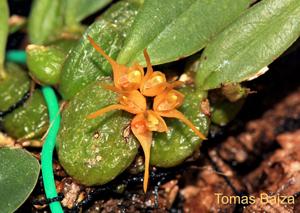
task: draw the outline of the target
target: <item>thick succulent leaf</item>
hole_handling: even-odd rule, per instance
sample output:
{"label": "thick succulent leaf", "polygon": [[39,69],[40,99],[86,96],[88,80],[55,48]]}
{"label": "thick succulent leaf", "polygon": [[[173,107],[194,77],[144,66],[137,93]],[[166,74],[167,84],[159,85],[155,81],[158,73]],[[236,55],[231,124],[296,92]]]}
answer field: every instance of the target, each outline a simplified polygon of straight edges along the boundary
{"label": "thick succulent leaf", "polygon": [[26,49],[27,62],[28,68],[33,78],[40,82],[42,84],[50,85],[54,85],[58,83],[60,78],[61,69],[63,64],[65,60],[66,55],[60,49],[53,46],[33,45],[29,45]]}
{"label": "thick succulent leaf", "polygon": [[[153,137],[153,141],[151,151],[150,164],[161,167],[170,167],[178,165],[188,157],[195,151],[199,148],[201,144],[201,140],[199,138],[190,128],[180,121],[176,119],[169,119],[165,118],[169,131],[166,133],[159,133],[155,132]],[[185,96],[184,105],[179,109],[202,133],[207,134],[210,125],[209,118],[203,114],[200,110],[200,103],[202,99],[206,96],[205,92],[201,93],[194,90],[190,85],[186,87],[181,89],[181,91]]]}
{"label": "thick succulent leaf", "polygon": [[0,148],[0,186],[1,190],[0,191],[1,200],[0,198],[0,206],[1,212],[10,213],[14,212],[17,209],[24,203],[30,194],[33,190],[37,182],[40,169],[40,166],[38,162],[31,154],[26,151],[22,149],[18,149]]}
{"label": "thick succulent leaf", "polygon": [[85,18],[99,10],[108,5],[113,0],[67,0],[66,3],[67,5],[65,13],[65,20],[68,25],[76,24]]}
{"label": "thick succulent leaf", "polygon": [[74,47],[70,53],[63,67],[59,90],[64,99],[69,99],[88,84],[96,80],[100,76],[110,75],[111,71],[111,67],[107,61],[92,47],[87,38],[88,35],[92,37],[112,58],[115,58],[123,45],[123,41],[127,35],[127,31],[130,27],[140,5],[133,0],[129,0],[127,1],[122,1],[115,4],[104,13],[100,18],[100,19],[90,26],[84,34],[77,46]]}
{"label": "thick succulent leaf", "polygon": [[37,138],[47,131],[48,125],[48,116],[47,107],[43,97],[39,90],[35,90],[31,97],[25,102],[25,104],[4,117],[2,125],[4,130],[11,136],[18,139],[24,137],[28,139],[31,138]]}
{"label": "thick succulent leaf", "polygon": [[0,9],[1,13],[0,18],[0,24],[1,28],[0,33],[0,80],[1,78],[1,72],[3,72],[4,61],[6,45],[8,32],[9,32],[9,27],[8,23],[9,15],[9,11],[8,7],[7,2],[6,0],[2,0],[1,2],[0,0]]}
{"label": "thick succulent leaf", "polygon": [[245,80],[251,79],[263,73],[262,69],[282,54],[300,35],[300,0],[265,0],[258,3],[250,9],[241,17],[235,22],[227,28],[210,43],[205,50],[201,58],[201,64],[198,71],[196,80],[199,87],[207,90],[219,87],[223,84],[235,82],[241,82]]}
{"label": "thick succulent leaf", "polygon": [[28,28],[30,41],[35,44],[42,44],[48,41],[50,38],[55,36],[58,32],[62,28],[63,24],[64,1],[58,0],[35,0],[32,7],[28,23]]}
{"label": "thick succulent leaf", "polygon": [[219,32],[235,19],[248,7],[252,0],[175,0],[146,0],[138,15],[123,48],[118,57],[118,62],[125,64],[130,64],[137,61],[145,65],[142,53],[146,47],[151,57],[152,64],[160,64],[173,61],[183,57],[188,56],[200,50]]}
{"label": "thick succulent leaf", "polygon": [[89,114],[109,105],[116,103],[117,99],[116,94],[110,91],[103,89],[98,82],[107,83],[111,83],[111,81],[106,81],[100,80],[89,85],[77,94],[70,102],[62,114],[62,119],[61,128],[58,137],[57,144],[59,161],[68,174],[83,184],[88,185],[92,185],[103,184],[110,181],[127,168],[134,159],[138,150],[139,144],[131,133],[129,127],[132,116],[125,112],[119,111],[113,111],[105,114],[95,119],[88,119],[87,117]]}
{"label": "thick succulent leaf", "polygon": [[18,102],[25,94],[25,93],[29,91],[30,85],[30,81],[27,75],[24,70],[23,70],[18,66],[14,64],[8,63],[6,66],[6,72],[5,77],[4,79],[0,79],[0,111],[5,111],[14,104]]}

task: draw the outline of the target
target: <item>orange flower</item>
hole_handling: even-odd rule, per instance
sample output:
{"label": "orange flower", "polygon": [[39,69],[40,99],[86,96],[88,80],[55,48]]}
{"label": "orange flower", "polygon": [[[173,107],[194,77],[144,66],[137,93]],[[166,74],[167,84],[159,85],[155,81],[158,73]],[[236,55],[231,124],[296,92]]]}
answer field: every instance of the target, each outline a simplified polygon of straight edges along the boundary
{"label": "orange flower", "polygon": [[[97,111],[87,116],[91,119],[102,115],[107,112],[114,110],[123,110],[136,115],[131,122],[131,130],[140,143],[144,152],[145,160],[144,182],[143,185],[144,192],[148,191],[147,190],[149,175],[149,170],[150,154],[152,139],[152,132],[167,132],[168,128],[163,118],[161,117],[177,118],[191,128],[200,139],[206,139],[204,135],[179,111],[177,110],[183,103],[185,96],[174,88],[183,84],[179,81],[168,83],[164,73],[158,71],[154,71],[150,61],[150,57],[144,49],[144,55],[147,65],[147,71],[144,76],[144,72],[143,67],[138,64],[129,67],[119,64],[105,53],[95,42],[92,38],[88,36],[89,41],[92,45],[100,54],[106,58],[111,65],[113,70],[114,85],[103,85],[104,88],[115,92],[118,94],[118,104],[111,105]],[[153,104],[153,110],[147,109],[146,97],[154,97]]]}
{"label": "orange flower", "polygon": [[137,64],[134,65],[130,67],[127,67],[124,65],[119,64],[109,57],[102,49],[102,48],[97,45],[93,39],[89,36],[88,35],[88,39],[92,45],[102,56],[106,58],[107,61],[111,64],[113,71],[113,75],[114,83],[115,87],[123,91],[137,90],[139,87],[144,76],[144,72],[143,67]]}

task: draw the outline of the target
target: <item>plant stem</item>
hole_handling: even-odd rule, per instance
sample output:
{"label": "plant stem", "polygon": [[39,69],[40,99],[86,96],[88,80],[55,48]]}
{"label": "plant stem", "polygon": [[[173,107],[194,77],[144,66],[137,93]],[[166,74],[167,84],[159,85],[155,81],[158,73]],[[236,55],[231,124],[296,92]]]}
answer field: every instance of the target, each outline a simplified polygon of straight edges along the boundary
{"label": "plant stem", "polygon": [[7,2],[6,0],[1,0],[0,3],[0,9],[1,13],[0,18],[0,28],[1,26],[0,35],[0,79],[1,79],[5,78],[6,74],[4,70],[5,48],[6,50],[7,34],[8,36],[9,26],[8,22],[9,18],[9,11],[8,7]]}

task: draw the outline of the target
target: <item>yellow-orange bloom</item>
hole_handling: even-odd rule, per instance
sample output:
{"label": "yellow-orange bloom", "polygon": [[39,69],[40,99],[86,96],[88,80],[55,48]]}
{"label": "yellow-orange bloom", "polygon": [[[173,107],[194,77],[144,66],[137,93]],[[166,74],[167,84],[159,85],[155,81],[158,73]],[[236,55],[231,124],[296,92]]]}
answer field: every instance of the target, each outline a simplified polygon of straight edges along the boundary
{"label": "yellow-orange bloom", "polygon": [[[144,55],[147,65],[147,71],[144,76],[144,72],[143,67],[138,64],[129,67],[119,64],[105,53],[95,42],[92,38],[88,36],[89,41],[92,45],[100,54],[106,58],[111,65],[113,70],[114,85],[101,85],[106,89],[116,92],[118,95],[118,104],[111,105],[101,109],[89,115],[88,118],[95,118],[102,115],[107,112],[114,110],[123,110],[136,115],[131,122],[131,130],[140,143],[144,152],[145,160],[144,182],[143,185],[144,192],[148,191],[147,190],[149,175],[150,154],[152,139],[152,131],[163,132],[167,132],[168,128],[163,118],[161,117],[177,118],[191,128],[199,138],[206,139],[204,135],[179,111],[177,110],[183,103],[184,99],[184,95],[173,88],[182,85],[182,82],[176,81],[168,84],[164,73],[158,71],[154,71],[150,61],[150,58],[146,50],[144,50]],[[146,97],[154,97],[152,110],[147,109]]]}

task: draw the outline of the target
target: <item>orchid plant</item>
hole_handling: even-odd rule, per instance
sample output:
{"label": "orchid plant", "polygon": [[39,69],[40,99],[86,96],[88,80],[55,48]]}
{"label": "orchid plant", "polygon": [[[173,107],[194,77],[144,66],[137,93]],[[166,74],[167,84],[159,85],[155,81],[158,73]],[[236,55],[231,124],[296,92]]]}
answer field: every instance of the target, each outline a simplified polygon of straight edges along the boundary
{"label": "orchid plant", "polygon": [[[144,55],[147,65],[147,70],[145,75],[142,66],[137,63],[129,67],[118,63],[107,55],[99,45],[89,36],[87,36],[92,46],[103,56],[108,60],[112,67],[113,71],[114,85],[103,85],[104,88],[115,92],[119,94],[118,101],[120,103],[108,106],[88,115],[88,118],[92,119],[102,115],[107,112],[114,110],[123,110],[135,115],[131,122],[131,130],[140,143],[144,152],[145,158],[144,185],[142,185],[145,193],[147,190],[149,175],[150,152],[152,139],[152,132],[167,132],[168,128],[167,125],[162,117],[176,118],[183,122],[192,129],[199,138],[206,139],[206,138],[177,108],[183,104],[184,99],[184,95],[173,88],[183,85],[181,81],[167,82],[165,74],[159,71],[154,71],[148,54],[146,48],[144,51]],[[151,97],[153,108],[148,110],[146,97]]]}

